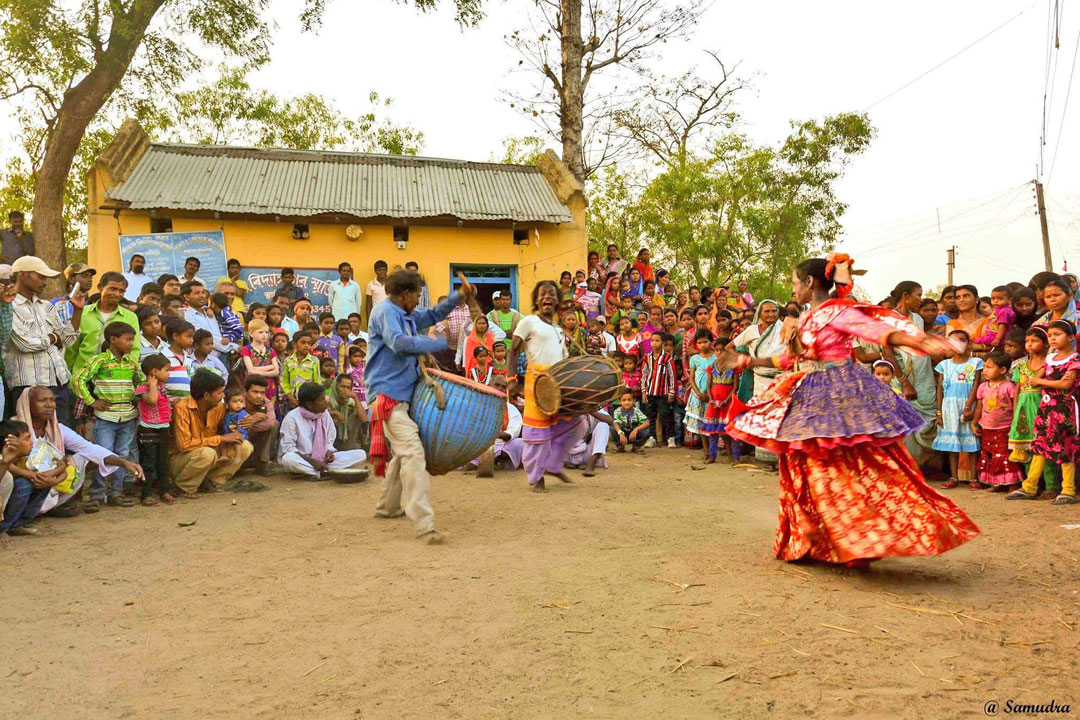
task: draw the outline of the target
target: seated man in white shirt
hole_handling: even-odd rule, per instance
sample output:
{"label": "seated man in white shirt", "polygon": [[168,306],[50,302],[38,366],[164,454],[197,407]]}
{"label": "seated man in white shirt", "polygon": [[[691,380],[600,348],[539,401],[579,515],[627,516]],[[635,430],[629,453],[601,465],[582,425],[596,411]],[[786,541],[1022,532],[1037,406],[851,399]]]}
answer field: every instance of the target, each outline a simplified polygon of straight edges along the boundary
{"label": "seated man in white shirt", "polygon": [[[311,382],[302,384],[296,392],[298,406],[286,415],[281,424],[279,433],[280,441],[278,462],[285,471],[302,478],[319,480],[324,479],[324,474],[359,467],[366,459],[366,453],[362,450],[335,451],[336,428],[328,409],[329,404],[325,387]],[[368,474],[366,468],[356,479],[363,480]]]}

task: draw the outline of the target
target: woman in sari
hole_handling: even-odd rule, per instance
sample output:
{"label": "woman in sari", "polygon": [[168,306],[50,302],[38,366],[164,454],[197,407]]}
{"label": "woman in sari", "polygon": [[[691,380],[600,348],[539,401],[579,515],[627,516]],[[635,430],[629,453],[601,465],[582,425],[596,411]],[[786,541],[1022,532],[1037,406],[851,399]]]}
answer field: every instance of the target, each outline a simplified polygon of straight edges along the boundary
{"label": "woman in sari", "polygon": [[[90,513],[97,512],[100,508],[97,501],[91,500],[80,509],[77,502],[68,502],[79,495],[89,467],[92,463],[102,477],[108,476],[120,466],[141,482],[144,478],[143,469],[136,463],[120,457],[103,447],[90,442],[57,420],[55,395],[48,386],[34,386],[23,392],[16,404],[15,418],[29,426],[34,444],[47,443],[52,451],[66,458],[69,464],[75,468],[74,481],[66,488],[64,482],[51,489],[40,509],[40,515],[49,512],[51,516],[70,517],[84,511]],[[68,491],[64,493],[58,491],[57,486]]]}
{"label": "woman in sari", "polygon": [[587,257],[586,279],[595,278],[598,284],[602,283],[604,278],[604,270],[601,268],[599,254],[597,251],[589,251]]}
{"label": "woman in sari", "polygon": [[1065,280],[1055,279],[1047,282],[1043,290],[1043,299],[1047,308],[1047,312],[1037,319],[1033,324],[1046,328],[1052,322],[1059,320],[1068,320],[1076,327],[1080,318],[1077,313],[1076,303],[1072,296],[1072,292]]}
{"label": "woman in sari", "polygon": [[487,317],[483,315],[478,315],[473,323],[472,329],[465,341],[462,363],[464,370],[465,377],[469,377],[469,373],[476,364],[474,353],[477,347],[485,347],[489,354],[493,356],[495,337],[489,330],[489,322]]}
{"label": "woman in sari", "polygon": [[979,296],[977,288],[972,285],[957,286],[955,293],[955,298],[957,309],[957,317],[946,324],[946,336],[953,330],[959,329],[967,333],[970,338],[979,337],[983,334],[985,326],[989,318],[979,313],[978,308]]}
{"label": "woman in sari", "polygon": [[[736,367],[770,367],[794,371],[753,401],[729,428],[730,436],[780,454],[780,512],[774,544],[775,556],[788,562],[804,558],[862,568],[882,557],[936,555],[958,546],[978,535],[978,528],[956,505],[928,485],[901,440],[922,425],[923,419],[909,404],[852,359],[852,339],[860,337],[884,346],[909,348],[912,353],[951,355],[954,349],[945,339],[923,334],[910,320],[881,308],[844,299],[852,285],[848,257],[806,260],[792,272],[794,298],[811,306],[800,315],[798,330],[786,350],[772,358],[740,356]],[[829,297],[837,279],[840,298]]]}
{"label": "woman in sari", "polygon": [[[782,323],[778,322],[779,314],[779,305],[775,300],[764,299],[759,304],[755,312],[753,323],[728,345],[728,350],[744,352],[754,359],[770,358],[783,352],[784,342],[781,337]],[[755,367],[742,373],[752,384],[751,397],[763,395],[782,372],[774,367]],[[766,465],[775,466],[778,462],[778,455],[764,447],[755,447],[755,458]],[[740,387],[739,399],[744,403],[749,402],[745,387]]]}
{"label": "woman in sari", "polygon": [[[899,347],[894,352],[896,362],[893,364],[905,396],[926,422],[920,430],[910,433],[904,440],[905,446],[919,465],[938,455],[931,447],[936,434],[936,384],[933,367],[935,359],[925,355],[910,353]],[[924,319],[919,312],[922,307],[922,286],[913,281],[903,281],[894,288],[892,295],[896,312],[910,318],[920,331],[927,332]],[[884,360],[890,361],[888,349],[883,349]]]}

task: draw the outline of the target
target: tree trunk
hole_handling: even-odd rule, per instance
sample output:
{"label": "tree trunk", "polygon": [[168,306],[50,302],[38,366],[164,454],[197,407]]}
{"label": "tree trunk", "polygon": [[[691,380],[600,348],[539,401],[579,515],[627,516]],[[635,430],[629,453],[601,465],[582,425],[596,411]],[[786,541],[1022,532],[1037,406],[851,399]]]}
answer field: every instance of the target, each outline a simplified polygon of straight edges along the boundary
{"label": "tree trunk", "polygon": [[36,177],[32,220],[37,254],[51,267],[62,271],[64,258],[63,215],[64,193],[75,155],[89,125],[122,81],[153,17],[166,0],[135,0],[126,14],[114,18],[107,47],[96,60],[96,64],[84,78],[66,92],[48,135],[43,160]]}
{"label": "tree trunk", "polygon": [[562,158],[574,176],[584,184],[585,178],[582,142],[584,90],[582,85],[583,41],[581,34],[581,0],[561,0],[561,57],[562,83],[560,97],[560,119],[563,150]]}

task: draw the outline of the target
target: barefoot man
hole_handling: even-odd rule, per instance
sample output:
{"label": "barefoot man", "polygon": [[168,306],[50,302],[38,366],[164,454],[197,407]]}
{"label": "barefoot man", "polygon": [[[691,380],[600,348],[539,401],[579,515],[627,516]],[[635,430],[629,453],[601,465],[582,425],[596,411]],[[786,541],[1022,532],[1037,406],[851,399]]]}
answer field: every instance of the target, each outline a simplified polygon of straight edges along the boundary
{"label": "barefoot man", "polygon": [[[559,287],[554,281],[546,280],[538,283],[532,293],[533,314],[522,318],[514,331],[507,367],[514,370],[517,366],[519,352],[526,351],[528,366],[525,379],[522,437],[525,444],[522,460],[531,487],[534,492],[545,492],[544,474],[550,474],[564,482],[572,482],[563,470],[563,462],[567,459],[569,449],[578,439],[577,434],[580,418],[561,419],[540,410],[535,399],[535,384],[538,373],[566,358],[568,354],[561,330],[555,320],[555,313],[559,298]],[[512,376],[506,388],[512,398],[518,394],[517,378]]]}
{"label": "barefoot man", "polygon": [[[374,398],[374,414],[370,449],[377,475],[386,476],[374,517],[391,518],[406,514],[412,522],[417,538],[426,544],[441,544],[442,538],[435,528],[434,514],[429,501],[430,477],[426,469],[426,460],[417,425],[409,415],[409,407],[414,387],[420,376],[417,356],[447,349],[446,337],[432,338],[421,333],[444,319],[458,305],[475,296],[472,286],[465,282],[460,291],[430,310],[417,309],[424,284],[422,276],[414,271],[401,270],[390,275],[385,282],[386,299],[376,304],[371,311],[369,323],[369,347],[364,377],[368,398]],[[393,455],[387,467],[386,457]]]}

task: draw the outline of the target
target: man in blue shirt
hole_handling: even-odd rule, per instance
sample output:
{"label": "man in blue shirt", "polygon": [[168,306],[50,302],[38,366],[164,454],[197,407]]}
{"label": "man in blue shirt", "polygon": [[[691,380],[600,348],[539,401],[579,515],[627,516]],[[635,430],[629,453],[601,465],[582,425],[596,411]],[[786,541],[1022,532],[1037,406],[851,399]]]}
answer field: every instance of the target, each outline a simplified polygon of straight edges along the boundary
{"label": "man in blue shirt", "polygon": [[431,310],[416,310],[424,282],[418,272],[403,270],[391,274],[386,281],[387,299],[375,305],[369,318],[369,345],[364,377],[368,398],[372,400],[378,422],[373,424],[371,454],[377,460],[376,473],[382,475],[378,460],[386,458],[386,441],[392,448],[393,456],[386,469],[382,492],[375,510],[375,517],[390,518],[406,514],[412,522],[417,538],[426,544],[442,544],[442,538],[435,528],[433,511],[429,500],[430,478],[426,469],[426,460],[417,425],[409,415],[409,405],[414,387],[420,376],[417,356],[442,350],[448,346],[445,338],[432,338],[420,333],[444,319],[458,305],[476,295],[469,283]]}

